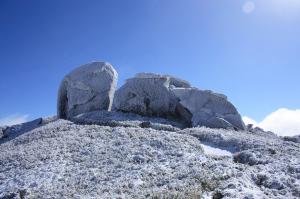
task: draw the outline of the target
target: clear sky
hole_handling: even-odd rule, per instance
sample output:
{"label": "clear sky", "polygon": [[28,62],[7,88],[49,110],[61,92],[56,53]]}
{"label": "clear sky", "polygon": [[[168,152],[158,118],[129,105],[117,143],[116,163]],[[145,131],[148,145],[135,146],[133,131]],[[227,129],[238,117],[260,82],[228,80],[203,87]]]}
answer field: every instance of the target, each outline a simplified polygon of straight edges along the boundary
{"label": "clear sky", "polygon": [[255,0],[251,1],[237,0],[109,0],[86,1],[81,0],[0,0],[0,118],[16,115],[27,115],[30,119],[56,114],[56,98],[59,84],[64,75],[79,65],[98,60],[110,62],[119,73],[119,87],[128,78],[139,72],[147,72],[168,73],[190,81],[193,86],[226,94],[242,114],[260,122],[265,116],[280,108],[287,108],[293,110],[300,108],[300,0]]}

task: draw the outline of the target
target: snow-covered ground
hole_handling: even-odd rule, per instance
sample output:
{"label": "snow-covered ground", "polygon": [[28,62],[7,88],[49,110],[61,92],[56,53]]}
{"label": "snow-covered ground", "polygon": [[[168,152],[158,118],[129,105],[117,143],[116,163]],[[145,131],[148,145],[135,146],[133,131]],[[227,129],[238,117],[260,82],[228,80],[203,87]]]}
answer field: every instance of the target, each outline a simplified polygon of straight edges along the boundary
{"label": "snow-covered ground", "polygon": [[0,198],[144,198],[165,197],[190,198],[199,196],[207,198],[300,198],[300,144],[287,139],[280,138],[270,132],[248,131],[235,131],[218,129],[200,128],[181,129],[180,124],[160,118],[146,118],[132,114],[99,112],[82,115],[72,122],[53,118],[33,121],[33,122],[1,129],[3,136],[0,140]]}
{"label": "snow-covered ground", "polygon": [[207,143],[205,144],[202,143],[201,145],[203,149],[205,154],[209,155],[222,156],[229,156],[229,157],[233,155],[230,151],[218,148],[218,147],[208,145]]}

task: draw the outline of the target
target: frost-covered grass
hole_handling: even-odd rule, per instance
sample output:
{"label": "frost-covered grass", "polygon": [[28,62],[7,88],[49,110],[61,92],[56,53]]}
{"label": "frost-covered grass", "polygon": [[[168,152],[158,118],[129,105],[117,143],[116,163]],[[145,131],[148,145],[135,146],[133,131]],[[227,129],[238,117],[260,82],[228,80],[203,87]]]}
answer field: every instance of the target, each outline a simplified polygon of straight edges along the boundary
{"label": "frost-covered grass", "polygon": [[[133,116],[129,121],[126,114],[121,113],[115,116],[101,113],[96,118],[94,113],[89,116],[82,117],[74,123],[70,121],[51,119],[31,123],[31,128],[19,126],[6,129],[7,137],[0,139],[0,197],[20,196],[20,192],[26,198],[192,198],[196,196],[202,198],[220,197],[227,198],[300,198],[300,144],[286,141],[272,134],[264,132],[240,132],[228,130],[203,128],[181,129],[172,122],[157,118],[146,118]],[[225,149],[231,152],[234,157],[214,154]],[[207,153],[208,146],[215,148],[208,148],[215,153]],[[115,121],[111,123],[101,123],[101,121]]]}
{"label": "frost-covered grass", "polygon": [[209,145],[205,143],[206,144],[202,143],[201,145],[203,148],[205,154],[215,156],[231,156],[233,155],[230,151],[218,148],[219,147],[211,146]]}

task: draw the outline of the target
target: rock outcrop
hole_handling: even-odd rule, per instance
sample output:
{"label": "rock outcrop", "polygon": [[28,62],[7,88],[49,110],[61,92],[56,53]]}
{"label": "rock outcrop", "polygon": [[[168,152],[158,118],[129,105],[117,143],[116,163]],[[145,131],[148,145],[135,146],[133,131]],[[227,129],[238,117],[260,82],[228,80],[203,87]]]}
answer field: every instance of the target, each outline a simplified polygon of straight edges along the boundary
{"label": "rock outcrop", "polygon": [[116,92],[114,100],[113,109],[117,111],[128,112],[134,113],[146,116],[156,116],[169,118],[181,120],[185,125],[190,126],[191,115],[182,105],[178,103],[178,98],[171,92],[171,88],[181,87],[183,88],[190,87],[190,85],[187,81],[174,77],[167,75],[162,75],[150,73],[139,73],[133,78],[127,80],[125,84],[119,89]]}
{"label": "rock outcrop", "polygon": [[192,115],[192,126],[205,126],[213,128],[235,128],[244,130],[245,126],[241,118],[241,117],[236,109],[233,104],[228,101],[226,96],[222,94],[214,93],[211,91],[206,90],[202,90],[195,88],[172,88],[171,90],[179,100],[179,103],[189,111]]}
{"label": "rock outcrop", "polygon": [[163,75],[151,73],[138,73],[135,77],[128,79],[124,85],[115,92],[117,80],[117,73],[111,65],[105,62],[95,62],[81,66],[64,77],[59,89],[57,109],[59,118],[71,119],[80,114],[95,111],[104,110],[109,111],[111,110],[137,114],[145,116],[155,116],[178,120],[187,127],[205,126],[213,128],[236,129],[245,130],[245,126],[238,111],[227,99],[225,95],[206,90],[202,90],[192,87],[190,83],[184,80],[168,75]]}
{"label": "rock outcrop", "polygon": [[167,75],[161,75],[150,73],[138,73],[135,77],[130,79],[118,90],[117,90],[113,106],[116,111],[131,112],[149,116],[176,117],[184,122],[188,126],[205,126],[213,128],[232,128],[245,130],[245,126],[236,108],[228,101],[226,96],[222,94],[214,93],[210,91],[193,88],[191,86],[187,81]]}
{"label": "rock outcrop", "polygon": [[156,76],[148,74],[143,74],[143,76],[138,76],[127,80],[125,84],[120,88],[116,92],[113,106],[115,110],[126,112],[130,112],[142,115],[153,116],[162,116],[175,115],[175,111],[177,102],[177,98],[170,92],[169,88],[170,82],[170,78],[166,76]]}
{"label": "rock outcrop", "polygon": [[111,108],[115,90],[117,82],[118,75],[113,66],[108,63],[104,62],[91,62],[93,63],[86,64],[77,68],[67,75],[64,78],[61,83],[58,94],[57,109],[57,114],[59,118],[71,118],[79,114],[88,112],[92,111],[103,110],[110,110]]}

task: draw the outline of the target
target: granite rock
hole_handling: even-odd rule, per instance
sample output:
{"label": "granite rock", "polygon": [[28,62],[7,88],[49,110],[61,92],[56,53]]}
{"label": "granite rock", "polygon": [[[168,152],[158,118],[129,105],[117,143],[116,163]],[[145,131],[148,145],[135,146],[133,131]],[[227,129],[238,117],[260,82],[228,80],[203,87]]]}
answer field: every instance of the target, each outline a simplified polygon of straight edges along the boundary
{"label": "granite rock", "polygon": [[110,110],[112,105],[115,90],[117,82],[118,75],[113,66],[106,62],[94,62],[87,64],[83,65],[77,68],[67,75],[64,78],[61,83],[58,94],[57,107],[57,114],[59,118],[71,118],[79,114],[99,110]]}

